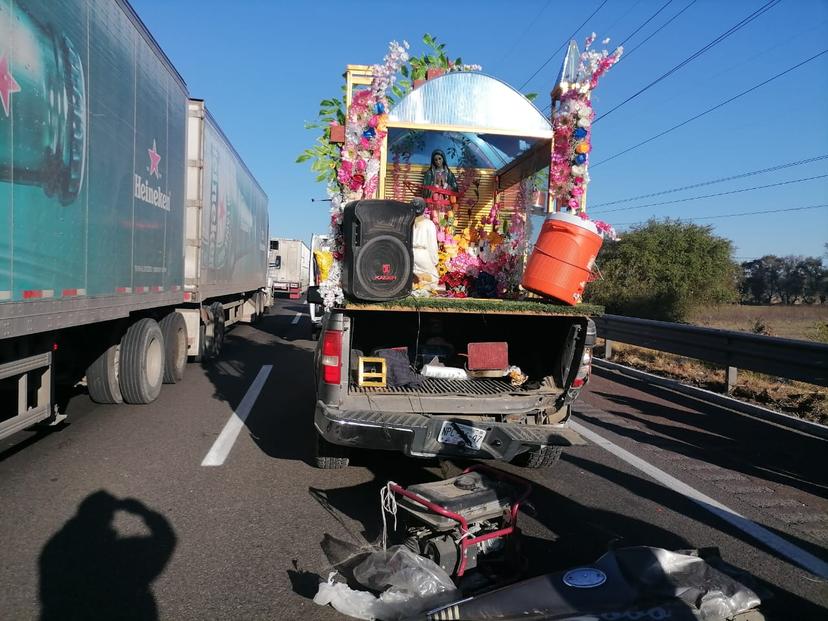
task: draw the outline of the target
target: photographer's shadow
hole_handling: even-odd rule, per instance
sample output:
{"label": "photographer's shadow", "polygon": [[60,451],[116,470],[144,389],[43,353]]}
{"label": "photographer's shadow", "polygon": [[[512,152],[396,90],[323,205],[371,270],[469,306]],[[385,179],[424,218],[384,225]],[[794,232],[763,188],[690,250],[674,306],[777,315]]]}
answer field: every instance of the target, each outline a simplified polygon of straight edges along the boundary
{"label": "photographer's shadow", "polygon": [[[39,558],[40,580],[41,620],[100,619],[119,619],[158,620],[158,609],[149,586],[163,571],[176,545],[176,536],[168,520],[136,499],[119,499],[102,490],[90,495],[81,502],[76,513],[46,544]],[[141,519],[149,533],[135,536],[120,536],[114,527],[113,521],[117,512],[125,512]]]}

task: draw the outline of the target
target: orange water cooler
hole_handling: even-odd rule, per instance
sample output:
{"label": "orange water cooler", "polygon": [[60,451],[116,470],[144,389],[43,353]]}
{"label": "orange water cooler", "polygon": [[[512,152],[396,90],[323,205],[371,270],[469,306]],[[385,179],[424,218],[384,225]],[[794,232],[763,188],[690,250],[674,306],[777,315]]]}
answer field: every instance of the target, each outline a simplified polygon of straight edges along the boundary
{"label": "orange water cooler", "polygon": [[548,215],[527,264],[521,284],[525,289],[546,297],[551,297],[570,305],[574,305],[580,302],[587,282],[593,279],[592,268],[603,241],[594,224],[577,216],[564,213],[553,213]]}

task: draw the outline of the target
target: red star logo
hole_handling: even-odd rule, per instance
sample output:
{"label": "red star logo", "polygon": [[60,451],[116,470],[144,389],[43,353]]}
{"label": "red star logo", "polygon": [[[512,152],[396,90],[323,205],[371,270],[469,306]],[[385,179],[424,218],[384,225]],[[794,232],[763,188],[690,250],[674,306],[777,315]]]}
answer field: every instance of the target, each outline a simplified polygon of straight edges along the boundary
{"label": "red star logo", "polygon": [[0,100],[2,104],[4,112],[7,117],[10,115],[10,104],[11,94],[20,92],[21,88],[12,75],[8,67],[8,59],[4,55],[0,60]]}
{"label": "red star logo", "polygon": [[150,162],[149,175],[155,175],[157,179],[161,177],[158,169],[161,158],[161,155],[158,154],[156,148],[156,142],[154,139],[152,149],[148,149],[149,159],[150,157]]}

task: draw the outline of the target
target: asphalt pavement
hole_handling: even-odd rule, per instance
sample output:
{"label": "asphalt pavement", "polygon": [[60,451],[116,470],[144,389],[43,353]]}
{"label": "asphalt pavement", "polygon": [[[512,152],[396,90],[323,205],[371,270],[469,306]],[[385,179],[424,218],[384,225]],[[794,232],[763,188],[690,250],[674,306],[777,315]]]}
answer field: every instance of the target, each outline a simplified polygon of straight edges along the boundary
{"label": "asphalt pavement", "polygon": [[[466,464],[408,459],[393,454],[359,454],[348,469],[335,471],[316,470],[312,465],[314,387],[310,328],[304,304],[283,300],[255,325],[240,325],[229,333],[220,361],[188,365],[184,382],[164,387],[158,401],[148,406],[103,406],[92,403],[81,387],[64,399],[68,422],[57,429],[22,432],[0,442],[0,534],[4,543],[0,575],[0,619],[339,619],[339,613],[311,602],[320,578],[328,575],[334,561],[370,548],[381,536],[379,489],[390,479],[404,485],[453,476]],[[810,559],[826,562],[828,539],[828,442],[603,371],[594,376],[577,409],[576,422],[601,441],[569,449],[552,470],[526,471],[501,465],[532,480],[532,514],[520,517],[530,576],[588,563],[611,548],[641,544],[676,549],[718,547],[725,561],[744,571],[763,598],[766,617],[781,620],[828,619],[828,581],[801,567]],[[676,480],[715,504],[692,499]],[[202,466],[221,436],[219,457]],[[718,503],[743,520],[728,520]],[[764,532],[774,535],[761,542],[755,537]]]}

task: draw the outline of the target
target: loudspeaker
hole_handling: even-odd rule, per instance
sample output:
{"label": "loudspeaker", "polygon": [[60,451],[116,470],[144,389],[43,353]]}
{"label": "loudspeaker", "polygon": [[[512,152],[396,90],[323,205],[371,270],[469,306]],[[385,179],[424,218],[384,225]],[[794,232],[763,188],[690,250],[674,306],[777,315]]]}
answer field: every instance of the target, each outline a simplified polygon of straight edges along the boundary
{"label": "loudspeaker", "polygon": [[343,212],[344,258],[342,277],[342,287],[346,296],[364,301],[382,301],[402,298],[409,294],[412,287],[413,267],[412,235],[415,210],[412,204],[390,200],[362,200],[352,202],[346,205]]}

